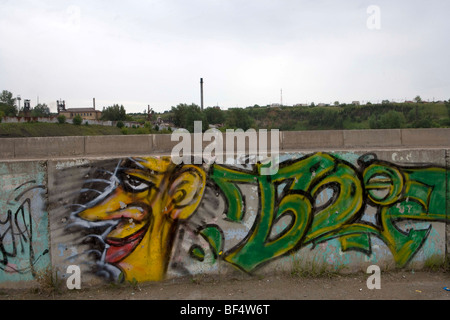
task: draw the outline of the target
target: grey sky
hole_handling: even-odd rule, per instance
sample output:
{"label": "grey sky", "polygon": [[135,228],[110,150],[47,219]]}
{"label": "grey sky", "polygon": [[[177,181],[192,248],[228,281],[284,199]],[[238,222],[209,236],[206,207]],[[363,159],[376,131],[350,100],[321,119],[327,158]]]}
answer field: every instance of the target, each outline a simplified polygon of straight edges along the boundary
{"label": "grey sky", "polygon": [[[205,106],[219,105],[224,108],[280,103],[282,90],[284,104],[349,102],[353,101],[412,100],[417,94],[426,100],[450,99],[449,55],[450,43],[450,0],[433,1],[293,0],[136,0],[123,1],[0,0],[0,90],[8,90],[25,99],[31,99],[32,107],[38,101],[49,105],[52,111],[56,111],[56,99],[64,99],[68,107],[91,106],[95,96],[97,109],[116,103],[124,105],[128,112],[142,112],[149,104],[156,111],[168,110],[179,103],[200,103],[200,77],[204,78]],[[374,16],[366,11],[371,4],[380,8],[380,29],[369,29],[366,22]]]}

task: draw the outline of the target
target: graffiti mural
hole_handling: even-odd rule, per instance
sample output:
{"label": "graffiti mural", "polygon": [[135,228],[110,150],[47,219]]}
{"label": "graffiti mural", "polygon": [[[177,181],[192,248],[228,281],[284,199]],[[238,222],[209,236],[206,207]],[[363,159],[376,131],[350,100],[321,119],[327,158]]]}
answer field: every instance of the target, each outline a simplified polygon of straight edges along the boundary
{"label": "graffiti mural", "polygon": [[[444,168],[431,167],[411,168],[402,168],[386,162],[377,160],[374,154],[363,155],[358,161],[359,168],[328,154],[317,153],[295,161],[283,163],[277,174],[267,177],[258,174],[259,167],[252,173],[235,170],[218,166],[213,168],[212,179],[220,186],[226,197],[228,205],[226,214],[228,219],[238,222],[242,219],[244,202],[236,183],[257,183],[260,200],[260,206],[257,218],[248,235],[241,243],[224,254],[225,260],[248,272],[252,271],[261,264],[310,243],[317,244],[333,238],[339,238],[343,251],[352,250],[360,250],[371,255],[370,236],[379,237],[390,249],[398,265],[403,266],[411,259],[427,238],[430,228],[404,232],[396,227],[396,223],[402,220],[446,221],[445,197],[446,173]],[[367,203],[377,208],[376,224],[360,221]],[[280,232],[275,235],[271,235],[274,225],[284,216],[289,216],[290,223]],[[333,194],[325,204],[315,205],[317,196],[326,188]]]}
{"label": "graffiti mural", "polygon": [[[109,177],[98,177],[99,172],[94,172],[97,176],[85,180],[77,203],[70,206],[76,208],[71,213],[69,228],[79,227],[87,229],[83,239],[94,238],[98,243],[95,251],[100,259],[96,264],[97,271],[115,277],[118,271],[113,267],[121,269],[119,275],[130,281],[144,281],[161,280],[165,275],[171,252],[173,240],[179,222],[188,219],[197,209],[205,188],[206,174],[202,168],[194,165],[175,166],[167,156],[162,158],[130,158],[119,161],[113,171],[99,171]],[[89,197],[93,193],[93,198]]]}
{"label": "graffiti mural", "polygon": [[[237,269],[247,273],[254,273],[261,267],[306,248],[313,251],[331,241],[338,241],[340,253],[358,252],[368,257],[374,256],[375,241],[380,241],[387,249],[398,266],[404,267],[415,257],[434,232],[432,223],[446,222],[446,188],[448,177],[445,167],[425,164],[401,165],[381,160],[373,153],[364,154],[350,161],[338,154],[320,152],[285,159],[280,163],[278,173],[269,176],[261,174],[262,164],[250,165],[175,165],[169,157],[138,157],[96,162],[87,162],[68,169],[56,170],[54,183],[74,190],[70,202],[62,189],[49,198],[61,203],[64,210],[60,211],[66,222],[61,230],[73,238],[57,240],[60,253],[67,261],[80,256],[95,274],[111,280],[142,281],[155,281],[170,277],[205,272],[219,273],[223,270]],[[371,219],[367,219],[367,212],[371,212]],[[66,254],[68,247],[72,253]]]}
{"label": "graffiti mural", "polygon": [[45,179],[45,169],[42,164],[22,163],[14,164],[0,164],[0,188],[2,192],[0,200],[0,282],[26,281],[34,279],[40,271],[45,269],[50,264],[48,237],[48,217],[44,200],[46,188],[44,183]]}

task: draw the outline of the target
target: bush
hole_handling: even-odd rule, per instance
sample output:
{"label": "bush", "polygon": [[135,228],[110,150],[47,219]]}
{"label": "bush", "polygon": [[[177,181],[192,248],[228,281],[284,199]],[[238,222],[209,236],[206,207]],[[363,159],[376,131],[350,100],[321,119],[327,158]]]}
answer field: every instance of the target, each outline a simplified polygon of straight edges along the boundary
{"label": "bush", "polygon": [[122,121],[118,121],[116,125],[118,128],[122,129],[124,127],[124,123]]}
{"label": "bush", "polygon": [[73,118],[72,123],[75,125],[81,125],[83,120],[81,116],[79,115],[77,115]]}
{"label": "bush", "polygon": [[385,129],[404,128],[406,123],[406,120],[403,114],[399,112],[392,110],[391,110],[386,113],[380,116],[378,120],[377,119],[374,115],[369,118],[369,122],[371,130],[372,129]]}
{"label": "bush", "polygon": [[66,121],[66,117],[63,115],[59,115],[57,118],[59,124],[64,124]]}
{"label": "bush", "polygon": [[149,134],[149,129],[140,127],[138,127],[136,131],[136,134]]}

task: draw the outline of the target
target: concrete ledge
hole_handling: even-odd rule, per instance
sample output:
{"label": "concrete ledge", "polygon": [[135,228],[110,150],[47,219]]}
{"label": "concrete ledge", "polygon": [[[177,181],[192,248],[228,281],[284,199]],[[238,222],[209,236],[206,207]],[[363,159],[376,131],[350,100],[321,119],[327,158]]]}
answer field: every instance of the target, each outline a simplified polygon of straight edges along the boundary
{"label": "concrete ledge", "polygon": [[66,156],[78,156],[84,154],[84,137],[77,136],[71,137],[40,137],[20,138],[14,139],[14,158],[30,158]]}
{"label": "concrete ledge", "polygon": [[174,146],[175,146],[182,141],[180,137],[180,141],[171,141],[171,135],[169,134],[155,134],[150,136],[152,141],[153,150],[152,151],[156,153],[170,153],[172,150]]}
{"label": "concrete ledge", "polygon": [[338,148],[344,146],[344,138],[343,131],[335,130],[320,130],[316,131],[289,131],[281,133],[282,137],[281,149],[297,149],[320,148]]}
{"label": "concrete ledge", "polygon": [[402,129],[402,146],[423,146],[425,147],[430,146],[450,146],[450,128],[435,128],[433,129]]}
{"label": "concrete ledge", "polygon": [[344,147],[389,147],[400,146],[402,145],[401,136],[401,129],[391,129],[387,130],[381,129],[373,129],[369,130],[343,130],[344,142]]}
{"label": "concrete ledge", "polygon": [[125,154],[129,155],[138,154],[150,154],[152,151],[152,140],[150,135],[123,135],[121,136],[89,136],[85,137],[85,155],[89,156],[96,155],[121,155]]}
{"label": "concrete ledge", "polygon": [[[174,147],[180,144],[180,147],[190,145],[190,149],[193,154],[195,146],[194,138],[195,140],[194,134],[189,134],[189,138],[185,137],[179,137],[178,141],[174,135],[175,142],[171,140],[172,135],[168,134],[157,134],[151,136],[153,146],[152,153],[163,153],[169,155],[172,151]],[[202,151],[210,144],[214,141],[214,137],[209,141],[203,141],[203,136],[201,134],[200,139]],[[222,134],[222,140],[224,137]],[[183,139],[189,139],[186,141]]]}
{"label": "concrete ledge", "polygon": [[[91,136],[63,137],[0,138],[0,159],[6,160],[21,159],[45,159],[59,157],[84,156],[139,155],[165,154],[169,156],[174,147],[182,141],[171,141],[171,134],[155,134],[150,135]],[[448,148],[450,144],[450,128],[437,128],[435,129],[391,129],[369,130],[335,130],[313,131],[294,131],[280,132],[279,150],[300,150],[343,149],[394,147],[418,148],[429,147],[437,147]],[[250,143],[246,138],[245,151],[250,153],[259,151],[259,147],[254,143]],[[204,136],[202,134],[202,151],[212,142],[203,140]],[[225,153],[227,146],[226,135],[222,135],[223,149]],[[194,151],[194,135],[191,133],[191,150]],[[268,130],[268,151],[271,151],[270,140],[270,130]],[[244,136],[248,133],[234,133],[238,136]],[[236,140],[233,149],[237,149]]]}

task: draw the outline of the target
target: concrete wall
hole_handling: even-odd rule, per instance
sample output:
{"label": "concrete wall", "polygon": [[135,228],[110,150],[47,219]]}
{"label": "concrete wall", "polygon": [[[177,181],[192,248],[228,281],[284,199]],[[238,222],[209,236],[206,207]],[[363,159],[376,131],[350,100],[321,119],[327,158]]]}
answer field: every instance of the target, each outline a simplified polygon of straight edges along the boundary
{"label": "concrete wall", "polygon": [[[130,156],[156,154],[170,154],[173,147],[180,142],[171,140],[171,134],[156,134],[154,135],[101,136],[53,137],[25,138],[2,138],[0,145],[0,160],[27,159],[39,159],[73,157],[97,157],[126,154]],[[400,129],[378,130],[357,130],[313,131],[279,132],[279,148],[284,151],[297,150],[336,150],[382,148],[433,148],[450,146],[450,128],[441,128],[437,129]],[[222,140],[226,141],[225,135]]]}
{"label": "concrete wall", "polygon": [[84,284],[108,281],[154,281],[196,274],[259,274],[299,270],[303,268],[324,268],[342,270],[363,270],[373,263],[383,267],[420,268],[429,262],[444,261],[448,255],[449,174],[450,144],[448,129],[411,130],[280,132],[280,155],[278,171],[269,176],[262,175],[260,164],[254,163],[221,165],[211,164],[175,166],[167,156],[175,144],[168,135],[0,139],[0,205],[0,232],[1,238],[0,287],[35,285],[40,274],[52,267],[64,279],[68,265],[79,265]]}

